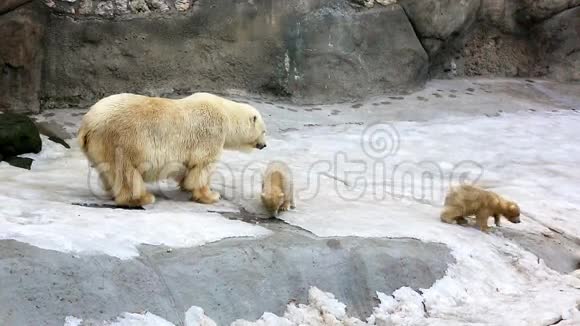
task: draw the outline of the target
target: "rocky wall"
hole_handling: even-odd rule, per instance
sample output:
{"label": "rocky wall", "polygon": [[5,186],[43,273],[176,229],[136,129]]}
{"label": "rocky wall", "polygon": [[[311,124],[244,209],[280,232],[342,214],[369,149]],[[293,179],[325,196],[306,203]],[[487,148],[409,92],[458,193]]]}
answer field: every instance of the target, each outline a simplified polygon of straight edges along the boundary
{"label": "rocky wall", "polygon": [[0,111],[37,112],[41,109],[89,105],[103,96],[121,92],[132,92],[151,95],[178,96],[201,90],[225,94],[244,92],[285,98],[297,102],[335,102],[385,93],[409,91],[420,87],[429,78],[446,78],[458,76],[544,77],[564,81],[578,81],[580,0],[208,0],[5,0],[0,7]]}

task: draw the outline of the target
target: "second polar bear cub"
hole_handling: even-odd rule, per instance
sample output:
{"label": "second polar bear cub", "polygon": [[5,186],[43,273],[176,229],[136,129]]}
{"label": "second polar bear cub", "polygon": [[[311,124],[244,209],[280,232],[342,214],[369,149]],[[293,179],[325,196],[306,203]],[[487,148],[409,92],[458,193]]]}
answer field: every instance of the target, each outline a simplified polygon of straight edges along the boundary
{"label": "second polar bear cub", "polygon": [[261,200],[264,207],[270,216],[268,217],[277,217],[280,211],[285,211],[295,208],[293,179],[292,178],[291,172],[287,165],[283,162],[273,161],[268,166],[263,176],[262,187]]}
{"label": "second polar bear cub", "polygon": [[153,203],[155,198],[145,187],[144,183],[173,177],[179,182],[182,190],[191,192],[194,200],[207,204],[216,202],[220,196],[209,188],[210,178],[214,163],[218,161],[224,149],[247,151],[266,147],[265,137],[266,127],[259,112],[249,104],[239,103],[208,93],[196,93],[181,99],[171,99],[130,94],[117,94],[102,99],[92,106],[83,118],[78,137],[81,148],[93,166],[97,168],[101,180],[106,190],[112,194],[118,206],[139,206]]}
{"label": "second polar bear cub", "polygon": [[475,215],[477,224],[483,232],[488,231],[488,218],[493,215],[496,226],[500,226],[500,216],[504,215],[511,223],[520,223],[520,210],[518,206],[515,202],[507,200],[494,192],[485,190],[471,185],[462,185],[451,189],[445,198],[444,207],[440,217],[443,222],[450,223],[456,222],[461,225],[467,223],[465,218],[471,215]]}

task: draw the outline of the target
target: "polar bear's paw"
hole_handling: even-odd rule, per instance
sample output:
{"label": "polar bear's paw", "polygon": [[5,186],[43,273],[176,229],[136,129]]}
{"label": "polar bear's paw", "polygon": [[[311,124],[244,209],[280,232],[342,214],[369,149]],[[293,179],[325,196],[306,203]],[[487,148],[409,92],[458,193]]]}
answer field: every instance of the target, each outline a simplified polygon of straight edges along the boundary
{"label": "polar bear's paw", "polygon": [[153,194],[149,193],[145,193],[139,198],[130,198],[129,196],[125,196],[121,195],[115,197],[116,204],[119,206],[126,207],[136,207],[143,206],[155,203],[155,197]]}
{"label": "polar bear's paw", "polygon": [[206,186],[199,189],[197,189],[193,191],[193,200],[200,203],[205,204],[212,204],[218,202],[220,198],[220,194],[211,190],[210,189],[210,188]]}

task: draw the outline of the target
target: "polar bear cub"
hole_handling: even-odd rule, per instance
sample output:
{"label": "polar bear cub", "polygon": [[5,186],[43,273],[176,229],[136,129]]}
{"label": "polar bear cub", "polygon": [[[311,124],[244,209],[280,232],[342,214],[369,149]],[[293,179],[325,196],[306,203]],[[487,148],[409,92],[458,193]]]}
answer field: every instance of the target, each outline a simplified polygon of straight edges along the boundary
{"label": "polar bear cub", "polygon": [[90,162],[97,170],[104,187],[113,197],[118,206],[139,206],[154,203],[155,197],[145,188],[145,183],[170,178],[176,179],[180,184],[181,189],[192,193],[193,200],[210,205],[219,200],[220,195],[209,188],[211,174],[224,149],[244,151],[266,148],[266,126],[259,112],[250,105],[236,102],[208,93],[197,93],[181,99],[171,99],[130,94],[119,94],[106,97],[94,104],[83,118],[78,136],[79,145]]}
{"label": "polar bear cub", "polygon": [[263,177],[261,199],[263,206],[271,217],[277,217],[280,211],[285,211],[295,208],[293,179],[290,170],[284,162],[274,161],[268,165]]}
{"label": "polar bear cub", "polygon": [[500,226],[500,216],[503,216],[513,223],[520,223],[520,209],[516,203],[508,200],[493,192],[469,185],[463,185],[451,189],[447,195],[444,202],[444,207],[440,217],[443,222],[449,223],[466,224],[467,220],[465,218],[471,215],[475,215],[477,224],[482,231],[487,232],[488,228],[488,218],[493,215],[496,226]]}

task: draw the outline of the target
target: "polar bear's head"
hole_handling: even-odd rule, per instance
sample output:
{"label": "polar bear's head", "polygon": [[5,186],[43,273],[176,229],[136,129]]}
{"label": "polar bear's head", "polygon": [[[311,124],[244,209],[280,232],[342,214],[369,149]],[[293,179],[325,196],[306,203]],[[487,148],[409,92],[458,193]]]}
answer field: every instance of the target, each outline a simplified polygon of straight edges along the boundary
{"label": "polar bear's head", "polygon": [[232,122],[229,139],[226,140],[225,148],[248,152],[254,149],[262,149],[266,147],[266,127],[261,115],[257,109],[250,105],[242,103],[238,103],[239,107],[235,111],[234,115],[235,117]]}

